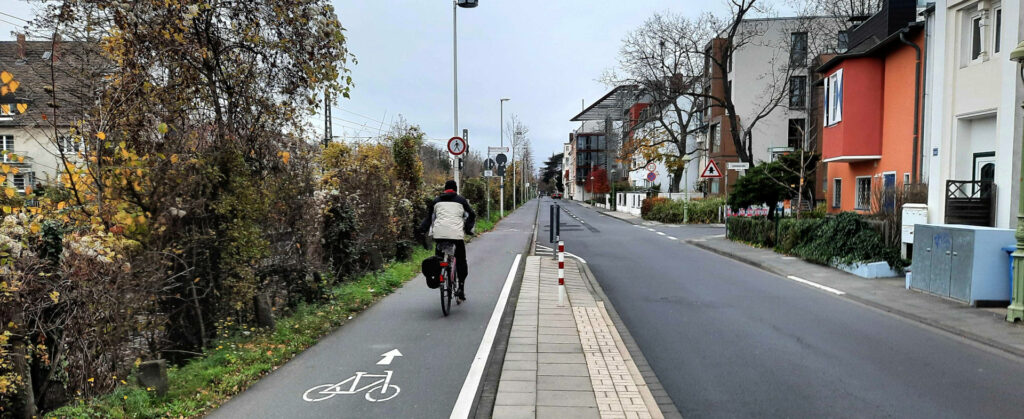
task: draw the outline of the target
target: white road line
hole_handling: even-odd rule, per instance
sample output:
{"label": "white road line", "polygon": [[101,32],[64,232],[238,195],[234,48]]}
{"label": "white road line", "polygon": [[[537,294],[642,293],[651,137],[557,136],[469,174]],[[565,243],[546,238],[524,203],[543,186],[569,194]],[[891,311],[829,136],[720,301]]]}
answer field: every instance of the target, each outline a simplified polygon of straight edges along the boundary
{"label": "white road line", "polygon": [[647,228],[648,231],[655,232],[656,230],[652,228]]}
{"label": "white road line", "polygon": [[815,287],[834,294],[839,295],[844,295],[845,292],[829,287],[815,283],[795,276],[790,275],[786,277],[791,280]]}
{"label": "white road line", "polygon": [[679,240],[675,237],[669,236],[668,238],[671,240]]}
{"label": "white road line", "polygon": [[657,232],[658,236],[659,235],[665,236],[666,234],[662,232]]}
{"label": "white road line", "polygon": [[481,381],[485,366],[495,339],[498,326],[502,317],[519,264],[523,254],[518,254],[515,259],[510,270],[484,334],[482,341],[475,356],[450,417],[452,419],[466,419],[469,415]]}
{"label": "white road line", "polygon": [[572,253],[566,252],[565,251],[565,255],[571,257],[578,259],[580,262],[586,264],[587,262],[585,259],[579,256]]}

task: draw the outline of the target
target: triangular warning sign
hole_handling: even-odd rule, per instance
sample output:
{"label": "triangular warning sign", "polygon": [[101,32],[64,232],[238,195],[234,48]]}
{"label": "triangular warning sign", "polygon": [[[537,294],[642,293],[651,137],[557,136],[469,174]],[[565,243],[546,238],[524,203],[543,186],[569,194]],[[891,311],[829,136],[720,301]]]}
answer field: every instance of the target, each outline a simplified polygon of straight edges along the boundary
{"label": "triangular warning sign", "polygon": [[713,160],[709,160],[709,163],[703,171],[701,175],[702,178],[719,178],[723,177],[723,176],[717,165]]}

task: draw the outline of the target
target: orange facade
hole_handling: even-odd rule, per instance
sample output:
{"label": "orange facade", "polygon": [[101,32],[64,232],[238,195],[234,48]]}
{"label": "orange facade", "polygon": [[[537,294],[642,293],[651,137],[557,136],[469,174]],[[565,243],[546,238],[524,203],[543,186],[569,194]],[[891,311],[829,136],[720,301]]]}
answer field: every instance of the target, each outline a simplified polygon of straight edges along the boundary
{"label": "orange facade", "polygon": [[[842,120],[823,129],[823,159],[828,161],[827,176],[827,199],[829,212],[853,211],[862,212],[874,212],[884,208],[895,209],[895,201],[883,192],[900,190],[906,183],[911,182],[912,165],[916,154],[914,147],[915,96],[920,94],[921,83],[915,83],[917,55],[915,49],[896,40],[872,55],[843,58],[825,73],[826,77],[842,69],[843,99]],[[908,38],[923,48],[923,33],[919,31]]]}

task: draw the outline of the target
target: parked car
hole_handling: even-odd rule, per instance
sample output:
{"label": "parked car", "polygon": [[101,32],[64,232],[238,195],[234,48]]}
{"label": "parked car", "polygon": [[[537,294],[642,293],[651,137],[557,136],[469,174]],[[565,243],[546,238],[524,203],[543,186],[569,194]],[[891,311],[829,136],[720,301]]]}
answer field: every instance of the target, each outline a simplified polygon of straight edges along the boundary
{"label": "parked car", "polygon": [[561,199],[562,195],[560,192],[554,192],[551,194],[551,198],[554,199]]}

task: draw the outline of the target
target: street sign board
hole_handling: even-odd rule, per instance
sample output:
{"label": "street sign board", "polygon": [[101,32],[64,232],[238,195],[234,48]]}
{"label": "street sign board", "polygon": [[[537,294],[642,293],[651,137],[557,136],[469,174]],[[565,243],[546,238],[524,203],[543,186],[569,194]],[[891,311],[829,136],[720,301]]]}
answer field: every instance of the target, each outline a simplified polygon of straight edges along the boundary
{"label": "street sign board", "polygon": [[723,176],[717,165],[713,160],[709,160],[708,164],[702,172],[701,175],[702,178],[719,178],[723,177]]}
{"label": "street sign board", "polygon": [[749,163],[747,162],[731,162],[727,163],[727,169],[730,170],[745,170],[749,169]]}
{"label": "street sign board", "polygon": [[656,171],[657,167],[656,163],[652,162],[646,165],[646,169],[650,172],[652,172]]}
{"label": "street sign board", "polygon": [[493,170],[484,170],[483,175],[485,177],[493,177]]}
{"label": "street sign board", "polygon": [[651,182],[655,181],[657,177],[657,175],[656,173],[652,171],[647,174],[646,179]]}
{"label": "street sign board", "polygon": [[453,137],[448,141],[447,146],[448,151],[453,155],[461,155],[466,151],[467,147],[466,143],[464,139],[456,136],[457,137]]}
{"label": "street sign board", "polygon": [[488,154],[491,155],[498,153],[509,153],[510,151],[510,147],[488,147]]}

